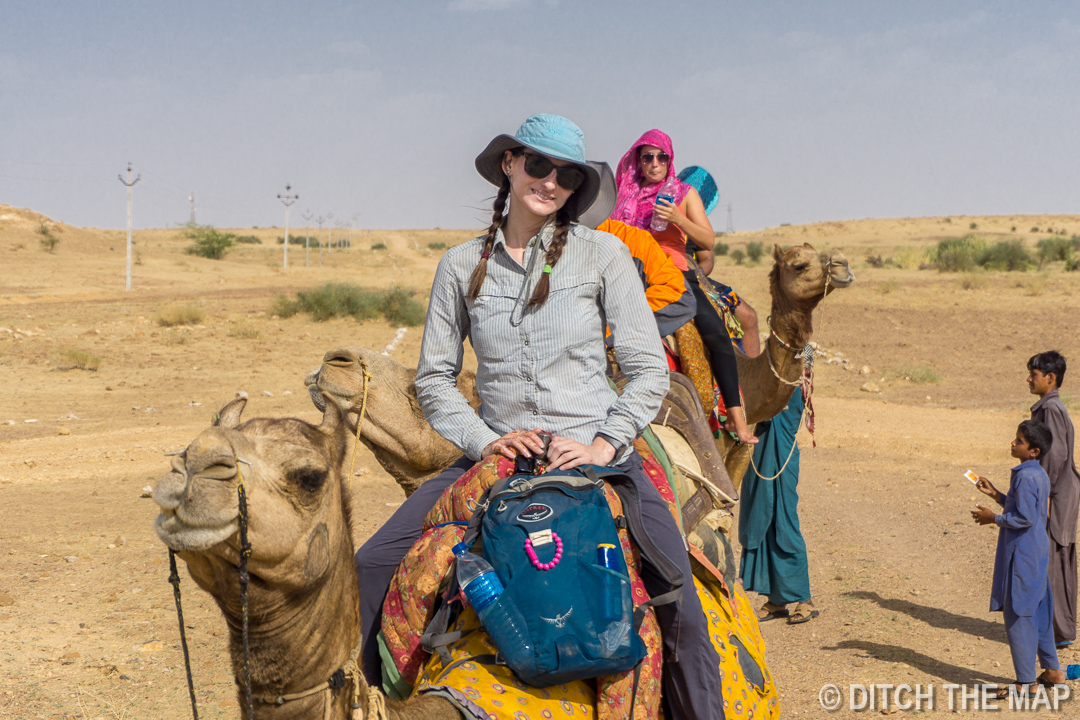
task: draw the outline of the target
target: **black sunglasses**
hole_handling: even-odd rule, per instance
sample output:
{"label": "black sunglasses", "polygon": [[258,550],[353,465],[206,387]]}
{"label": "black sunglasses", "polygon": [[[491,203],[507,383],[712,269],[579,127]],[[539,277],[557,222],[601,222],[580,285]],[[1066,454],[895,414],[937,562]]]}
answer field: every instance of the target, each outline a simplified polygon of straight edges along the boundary
{"label": "black sunglasses", "polygon": [[556,170],[556,183],[565,190],[575,191],[585,182],[585,174],[582,169],[574,165],[562,166],[556,166],[545,156],[524,151],[520,148],[511,152],[515,155],[525,155],[524,168],[527,174],[536,179],[543,179],[549,176],[552,170]]}
{"label": "black sunglasses", "polygon": [[647,165],[652,163],[655,158],[662,164],[668,164],[670,160],[670,155],[661,151],[660,153],[646,153],[641,155],[640,158],[641,162]]}

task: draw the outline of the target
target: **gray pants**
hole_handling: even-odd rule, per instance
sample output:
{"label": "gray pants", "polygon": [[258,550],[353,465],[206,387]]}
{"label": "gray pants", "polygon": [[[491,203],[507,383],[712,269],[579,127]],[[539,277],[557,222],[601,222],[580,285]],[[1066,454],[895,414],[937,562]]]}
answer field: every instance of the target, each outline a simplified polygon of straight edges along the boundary
{"label": "gray pants", "polygon": [[[640,496],[642,520],[659,549],[682,570],[685,580],[684,592],[679,602],[655,608],[663,639],[664,653],[663,695],[666,717],[676,720],[724,720],[718,656],[711,643],[709,629],[694,586],[686,546],[666,503],[644,473],[640,456],[634,453],[617,468],[633,480]],[[362,666],[369,683],[381,687],[381,662],[378,650],[377,634],[381,628],[382,606],[397,566],[421,534],[423,520],[446,488],[475,464],[464,456],[438,476],[425,482],[357,552],[355,558],[359,578],[362,631]],[[651,597],[671,590],[646,562],[642,571],[642,579]]]}
{"label": "gray pants", "polygon": [[1076,544],[1066,545],[1058,545],[1051,537],[1050,544],[1050,556],[1048,573],[1053,600],[1053,630],[1056,643],[1076,641],[1077,583],[1077,551]]}

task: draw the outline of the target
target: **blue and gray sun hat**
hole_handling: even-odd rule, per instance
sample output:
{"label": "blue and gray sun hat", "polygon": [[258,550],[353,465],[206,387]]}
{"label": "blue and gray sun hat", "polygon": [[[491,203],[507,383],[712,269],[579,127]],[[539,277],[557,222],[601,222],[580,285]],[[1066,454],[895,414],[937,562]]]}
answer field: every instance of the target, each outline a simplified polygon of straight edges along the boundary
{"label": "blue and gray sun hat", "polygon": [[550,158],[568,161],[580,166],[585,173],[585,182],[575,192],[578,213],[582,213],[591,206],[596,199],[600,186],[600,176],[596,169],[588,164],[585,158],[584,134],[576,124],[562,116],[547,114],[537,114],[527,119],[513,136],[504,134],[495,137],[476,158],[475,165],[480,175],[495,186],[500,186],[503,178],[501,163],[505,151],[521,147],[526,147]]}

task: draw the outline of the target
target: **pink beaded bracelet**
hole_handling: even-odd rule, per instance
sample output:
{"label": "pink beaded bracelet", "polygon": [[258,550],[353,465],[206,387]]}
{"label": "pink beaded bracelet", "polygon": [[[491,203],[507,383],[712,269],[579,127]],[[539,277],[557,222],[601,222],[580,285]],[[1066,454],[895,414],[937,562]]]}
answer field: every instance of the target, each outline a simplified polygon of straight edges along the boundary
{"label": "pink beaded bracelet", "polygon": [[553,531],[551,534],[556,544],[556,551],[554,557],[550,562],[544,563],[540,562],[534,549],[530,538],[525,539],[525,550],[532,564],[539,570],[544,571],[549,570],[555,567],[559,564],[563,551],[563,543],[560,537]]}

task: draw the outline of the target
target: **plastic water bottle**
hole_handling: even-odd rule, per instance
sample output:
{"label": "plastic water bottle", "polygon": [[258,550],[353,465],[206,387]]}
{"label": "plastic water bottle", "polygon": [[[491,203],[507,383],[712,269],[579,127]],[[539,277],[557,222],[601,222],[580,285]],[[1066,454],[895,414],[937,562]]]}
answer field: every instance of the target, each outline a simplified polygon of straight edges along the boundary
{"label": "plastic water bottle", "polygon": [[[678,182],[677,177],[673,175],[668,177],[661,187],[658,191],[656,199],[657,206],[662,199],[674,204]],[[659,232],[667,229],[669,223],[656,214],[655,209],[650,224],[650,230]]]}
{"label": "plastic water bottle", "polygon": [[1067,666],[1066,673],[1067,679],[1071,680],[1080,679],[1080,665],[1076,664],[1072,664]]}
{"label": "plastic water bottle", "polygon": [[[622,620],[623,610],[621,592],[621,582],[615,578],[604,578],[605,582],[600,589],[602,599],[603,615],[603,620],[609,623]],[[621,564],[620,560],[621,552],[614,544],[597,544],[597,565],[616,572],[621,572]]]}
{"label": "plastic water bottle", "polygon": [[535,660],[534,651],[523,616],[516,607],[495,603],[505,589],[493,568],[486,560],[470,552],[467,545],[460,543],[452,547],[456,558],[456,573],[458,582],[470,604],[478,614],[481,623],[510,667],[530,667]]}

